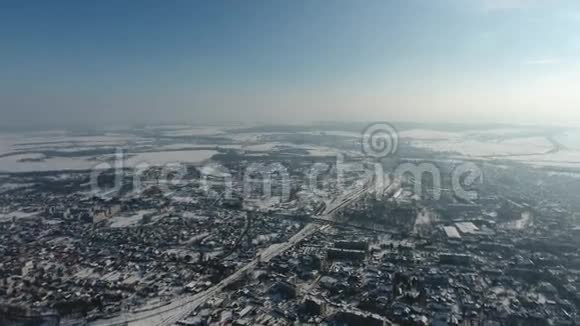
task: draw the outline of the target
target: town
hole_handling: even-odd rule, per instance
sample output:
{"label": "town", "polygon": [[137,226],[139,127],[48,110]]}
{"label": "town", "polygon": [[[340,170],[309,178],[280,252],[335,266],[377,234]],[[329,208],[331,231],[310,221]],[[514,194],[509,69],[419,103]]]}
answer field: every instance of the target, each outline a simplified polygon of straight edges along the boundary
{"label": "town", "polygon": [[[534,184],[557,188],[566,177],[547,176],[533,169],[509,169],[481,164],[486,180],[467,187],[478,195],[468,200],[454,194],[451,177],[444,177],[438,186],[431,176],[407,172],[393,175],[393,167],[413,162],[400,157],[376,162],[359,157],[347,157],[339,161],[323,156],[306,160],[284,157],[259,157],[266,167],[278,161],[277,170],[247,172],[256,158],[221,155],[207,165],[183,165],[180,179],[156,166],[140,171],[139,190],[130,172],[122,175],[119,188],[114,190],[116,171],[98,172],[99,192],[94,192],[90,172],[52,172],[6,175],[5,189],[0,195],[0,202],[3,207],[0,236],[0,282],[3,324],[34,320],[35,325],[226,325],[477,325],[574,325],[577,321],[580,252],[576,249],[579,230],[575,225],[574,202],[557,193],[547,194]],[[458,164],[453,162],[438,165],[444,176]],[[315,163],[320,164],[313,184],[307,182]],[[377,184],[377,163],[385,180]],[[433,187],[441,187],[436,197]],[[349,166],[341,171],[340,163]]]}

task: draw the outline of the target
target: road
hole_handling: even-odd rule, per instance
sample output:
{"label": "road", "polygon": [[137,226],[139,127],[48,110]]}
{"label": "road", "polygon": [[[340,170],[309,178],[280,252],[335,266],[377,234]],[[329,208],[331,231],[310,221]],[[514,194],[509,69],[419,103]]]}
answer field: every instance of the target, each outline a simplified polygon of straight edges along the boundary
{"label": "road", "polygon": [[[167,305],[150,310],[140,312],[126,313],[120,316],[109,319],[90,322],[88,325],[93,326],[118,326],[122,325],[157,326],[167,326],[172,325],[188,316],[198,307],[230,285],[241,279],[255,268],[261,261],[266,262],[288,250],[311,235],[327,226],[319,223],[309,223],[287,241],[280,244],[275,244],[262,251],[259,256],[254,259],[231,275],[207,290],[191,296],[179,298]],[[330,205],[325,210],[318,219],[325,219],[332,221],[335,212],[344,207],[357,200],[371,189],[373,180],[371,179],[362,187],[341,196]]]}

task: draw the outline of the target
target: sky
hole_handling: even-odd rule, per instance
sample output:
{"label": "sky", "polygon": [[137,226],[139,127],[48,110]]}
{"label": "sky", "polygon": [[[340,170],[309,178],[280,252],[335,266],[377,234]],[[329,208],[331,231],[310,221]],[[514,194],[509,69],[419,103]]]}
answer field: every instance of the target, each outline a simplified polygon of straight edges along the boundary
{"label": "sky", "polygon": [[574,0],[274,0],[167,0],[32,1],[26,0],[3,0],[0,7],[0,126],[60,125],[79,124],[100,126],[139,123],[301,123],[315,121],[387,121],[569,124],[580,123],[580,1]]}

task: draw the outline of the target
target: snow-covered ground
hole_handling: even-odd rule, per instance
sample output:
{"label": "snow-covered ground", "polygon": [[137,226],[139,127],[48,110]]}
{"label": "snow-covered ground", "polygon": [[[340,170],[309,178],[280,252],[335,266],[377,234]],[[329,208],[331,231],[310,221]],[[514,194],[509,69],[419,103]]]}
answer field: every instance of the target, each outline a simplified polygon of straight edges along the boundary
{"label": "snow-covered ground", "polygon": [[10,191],[18,189],[26,188],[35,185],[32,183],[12,183],[8,182],[6,183],[0,183],[0,193],[7,192],[5,191]]}
{"label": "snow-covered ground", "polygon": [[570,130],[557,135],[554,138],[567,149],[580,151],[580,130]]}
{"label": "snow-covered ground", "polygon": [[195,127],[197,128],[192,128],[172,130],[168,130],[161,133],[165,136],[173,137],[194,136],[203,136],[218,135],[224,133],[225,130],[223,128],[215,127]]}
{"label": "snow-covered ground", "polygon": [[90,161],[90,157],[57,157],[46,159],[39,161],[21,161],[21,159],[30,156],[27,154],[25,155],[19,155],[3,157],[0,158],[0,172],[37,172],[48,171],[71,170],[83,170],[90,169],[98,164],[98,162]]}
{"label": "snow-covered ground", "polygon": [[136,225],[141,222],[141,221],[145,215],[152,214],[155,210],[140,210],[134,214],[127,216],[116,216],[110,219],[109,226],[113,228],[117,228],[128,227]]}
{"label": "snow-covered ground", "polygon": [[38,215],[38,212],[30,212],[16,211],[12,211],[14,212],[4,213],[0,212],[0,222],[4,222],[9,221],[14,218],[16,219],[32,217]]}
{"label": "snow-covered ground", "polygon": [[[103,165],[104,161],[95,160],[95,156],[65,157],[54,157],[43,159],[43,155],[37,153],[33,154],[23,154],[0,157],[0,172],[33,172],[48,171],[71,170],[82,170],[111,168],[112,162],[109,162],[109,166]],[[145,163],[153,166],[164,165],[170,163],[200,163],[212,157],[217,152],[213,150],[188,150],[186,151],[170,151],[150,152],[131,154],[124,162],[123,167],[133,167]],[[103,156],[103,158],[111,156]]]}
{"label": "snow-covered ground", "polygon": [[467,156],[478,157],[503,156],[514,155],[542,154],[548,152],[553,149],[553,145],[546,138],[542,137],[511,138],[503,140],[492,140],[488,141],[463,138],[459,138],[440,139],[436,141],[432,140],[410,140],[410,144],[415,147],[424,148],[439,152],[444,152],[455,153]]}
{"label": "snow-covered ground", "polygon": [[555,142],[537,132],[535,136],[525,135],[535,131],[530,129],[496,129],[498,130],[469,131],[457,133],[449,133],[443,134],[439,132],[430,133],[413,131],[401,133],[411,146],[430,150],[435,152],[448,153],[454,157],[484,159],[498,159],[515,161],[536,166],[580,168],[580,131],[565,131],[552,137]]}
{"label": "snow-covered ground", "polygon": [[156,146],[154,148],[158,150],[181,150],[188,149],[207,148],[211,148],[232,149],[241,149],[243,145],[239,144],[225,144],[227,145],[219,144],[201,144],[175,143],[177,144],[172,144]]}
{"label": "snow-covered ground", "polygon": [[62,131],[54,131],[56,132],[32,133],[17,134],[13,133],[0,133],[0,155],[17,152],[25,152],[47,150],[69,151],[93,149],[100,147],[123,147],[128,145],[141,143],[147,140],[136,136],[115,134],[108,133],[103,135],[89,136],[71,136]]}
{"label": "snow-covered ground", "polygon": [[[304,150],[295,155],[326,156],[336,155],[342,151],[330,146],[322,146],[316,143],[316,137],[312,138],[311,143],[293,144],[291,140],[286,141],[283,135],[288,133],[264,132],[236,133],[232,129],[215,127],[163,126],[158,129],[152,128],[108,132],[92,136],[82,135],[76,136],[61,130],[38,133],[0,133],[0,172],[22,172],[68,170],[85,170],[94,168],[103,162],[111,160],[112,154],[102,154],[104,150],[111,152],[116,148],[122,148],[131,154],[125,163],[125,167],[133,167],[141,163],[152,165],[161,165],[169,163],[200,163],[206,161],[220,150],[237,150],[248,155],[263,155],[274,152],[290,152],[294,150]],[[511,160],[534,165],[580,167],[580,130],[566,130],[549,138],[540,128],[522,127],[450,131],[432,130],[427,127],[403,130],[398,133],[399,140],[402,146],[407,145],[440,153],[447,153],[451,158],[470,159],[494,159]],[[337,140],[337,144],[355,143],[361,139],[361,133],[338,130],[313,131],[296,132],[305,135],[330,135],[347,137],[343,140]],[[191,142],[176,138],[173,144],[168,136],[192,136],[217,137],[215,144],[206,138],[196,143],[195,137]],[[78,151],[87,151],[77,156],[71,156]],[[361,154],[358,148],[356,153],[346,153],[356,156]],[[160,131],[150,135],[147,130]],[[224,138],[232,140],[223,144]],[[95,154],[89,155],[93,150]]]}
{"label": "snow-covered ground", "polygon": [[170,163],[199,163],[211,158],[217,152],[213,150],[188,150],[186,151],[170,151],[150,152],[140,153],[129,158],[126,162],[126,167],[134,167],[139,164],[144,163],[151,165],[162,165]]}

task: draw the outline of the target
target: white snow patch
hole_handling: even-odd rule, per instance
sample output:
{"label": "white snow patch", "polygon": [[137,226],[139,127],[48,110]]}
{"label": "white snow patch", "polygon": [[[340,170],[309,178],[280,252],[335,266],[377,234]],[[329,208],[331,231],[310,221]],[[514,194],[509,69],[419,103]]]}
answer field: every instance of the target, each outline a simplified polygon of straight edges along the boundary
{"label": "white snow patch", "polygon": [[224,133],[224,129],[216,127],[196,127],[198,128],[183,129],[166,131],[162,133],[165,136],[173,137],[188,136],[208,136],[219,135]]}
{"label": "white snow patch", "polygon": [[133,226],[138,224],[143,218],[146,215],[154,213],[154,210],[141,210],[130,216],[116,216],[110,219],[110,228],[120,228]]}

